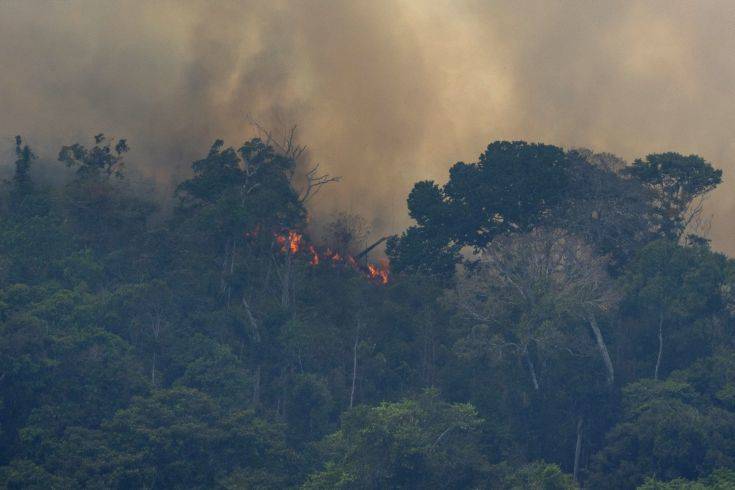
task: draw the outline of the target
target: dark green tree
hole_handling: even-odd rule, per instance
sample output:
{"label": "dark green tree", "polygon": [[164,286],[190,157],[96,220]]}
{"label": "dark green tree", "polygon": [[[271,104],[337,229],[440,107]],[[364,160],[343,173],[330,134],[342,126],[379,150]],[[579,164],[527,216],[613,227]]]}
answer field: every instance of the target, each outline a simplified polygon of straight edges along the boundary
{"label": "dark green tree", "polygon": [[340,431],[325,439],[323,446],[328,458],[324,470],[311,475],[305,484],[305,488],[464,488],[481,484],[487,476],[489,468],[481,454],[476,440],[482,423],[471,405],[451,405],[439,400],[436,393],[428,392],[416,399],[393,403],[384,403],[376,407],[358,407],[344,414]]}
{"label": "dark green tree", "polygon": [[409,215],[418,223],[399,238],[393,240],[388,250],[392,262],[398,271],[423,270],[427,272],[446,272],[451,263],[459,260],[458,252],[463,247],[483,248],[498,234],[528,230],[541,221],[553,207],[564,200],[568,189],[571,161],[562,149],[554,146],[521,142],[498,141],[489,145],[476,163],[457,162],[451,169],[448,183],[442,187],[430,181],[416,183],[408,199]]}
{"label": "dark green tree", "polygon": [[651,154],[642,159],[636,160],[626,172],[652,190],[656,222],[659,231],[670,240],[678,240],[701,213],[701,199],[722,182],[722,171],[714,168],[710,163],[696,155],[685,156],[674,152]]}
{"label": "dark green tree", "polygon": [[724,314],[723,287],[726,283],[728,266],[725,257],[700,247],[683,247],[667,240],[660,240],[650,244],[641,250],[629,267],[623,279],[625,297],[622,303],[624,313],[634,330],[627,333],[627,339],[637,351],[636,356],[648,356],[649,375],[657,379],[665,373],[677,368],[685,367],[681,364],[709,354],[725,337],[719,326],[718,316]]}

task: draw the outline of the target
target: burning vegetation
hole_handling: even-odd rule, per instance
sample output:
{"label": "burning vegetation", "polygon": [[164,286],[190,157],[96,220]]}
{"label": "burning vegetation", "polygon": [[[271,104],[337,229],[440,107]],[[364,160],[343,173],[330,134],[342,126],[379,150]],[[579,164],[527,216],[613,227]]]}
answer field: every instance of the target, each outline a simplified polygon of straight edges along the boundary
{"label": "burning vegetation", "polygon": [[[390,274],[389,263],[385,260],[380,260],[377,264],[366,261],[367,252],[374,247],[368,247],[365,252],[355,255],[345,253],[343,254],[328,247],[319,247],[306,241],[303,233],[293,230],[283,230],[279,232],[273,232],[274,244],[281,254],[285,255],[302,257],[312,267],[328,265],[332,267],[341,266],[350,268],[377,284],[384,285],[389,284]],[[256,238],[260,233],[260,227],[244,233],[245,238]],[[383,242],[382,238],[378,243]]]}

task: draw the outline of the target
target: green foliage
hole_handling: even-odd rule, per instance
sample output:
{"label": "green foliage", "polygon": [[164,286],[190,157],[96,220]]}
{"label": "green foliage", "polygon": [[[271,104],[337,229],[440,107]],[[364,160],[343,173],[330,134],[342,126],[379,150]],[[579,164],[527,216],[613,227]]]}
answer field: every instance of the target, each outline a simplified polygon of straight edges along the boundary
{"label": "green foliage", "polygon": [[295,160],[278,153],[259,139],[254,139],[242,145],[238,150],[223,147],[225,142],[218,140],[213,144],[206,158],[192,164],[194,176],[178,186],[177,195],[181,198],[183,207],[190,214],[192,206],[209,219],[208,225],[210,232],[220,231],[240,234],[253,230],[259,225],[264,231],[269,230],[296,227],[305,217],[305,212],[297,192],[291,184],[295,169]]}
{"label": "green foliage", "polygon": [[477,163],[458,162],[450,170],[450,181],[441,188],[431,181],[417,182],[408,198],[409,215],[418,223],[393,242],[388,250],[389,255],[398,270],[447,273],[452,262],[457,262],[459,249],[465,246],[480,248],[488,244],[496,235],[513,231],[526,231],[539,222],[552,207],[563,201],[569,181],[570,160],[560,148],[548,145],[501,141],[490,144]]}
{"label": "green foliage", "polygon": [[[156,214],[150,197],[121,177],[127,144],[97,135],[91,147],[75,144],[64,147],[58,157],[70,170],[66,184],[41,185],[47,167],[19,137],[15,144],[15,174],[0,190],[0,488],[447,488],[730,488],[735,460],[735,351],[732,341],[734,263],[696,239],[683,246],[673,240],[703,195],[719,183],[720,174],[701,159],[670,154],[650,156],[624,172],[624,163],[610,155],[521,142],[493,142],[475,164],[456,163],[445,186],[419,181],[409,197],[409,211],[416,224],[386,243],[392,269],[389,285],[369,281],[362,268],[327,259],[315,265],[308,246],[320,242],[315,229],[326,229],[325,246],[351,254],[364,231],[361,219],[341,214],[332,225],[308,222],[304,202],[310,191],[296,188],[306,179],[321,179],[300,166],[297,152],[284,154],[257,138],[231,149],[218,140],[178,187],[173,212]],[[293,252],[276,238],[299,232],[301,250]],[[658,380],[652,380],[659,344],[663,348]]]}
{"label": "green foliage", "polygon": [[682,479],[677,479],[665,482],[659,481],[649,477],[644,484],[638,487],[638,490],[727,490],[735,488],[735,472],[729,470],[717,469],[711,475],[694,482]]}
{"label": "green foliage", "polygon": [[471,405],[451,405],[439,400],[435,392],[427,392],[416,399],[393,403],[383,403],[376,407],[358,407],[344,414],[340,430],[325,441],[323,451],[330,457],[323,472],[311,474],[305,488],[332,488],[336,485],[345,488],[465,488],[480,484],[489,470],[476,442],[482,421]]}
{"label": "green foliage", "polygon": [[0,468],[0,482],[9,490],[45,490],[50,489],[54,490],[59,489],[68,488],[71,482],[65,479],[50,474],[42,467],[28,460],[14,460],[11,464]]}
{"label": "green foliage", "polygon": [[668,239],[677,239],[682,235],[689,223],[692,215],[688,213],[694,200],[709,192],[722,182],[722,170],[714,169],[712,165],[697,155],[684,156],[673,152],[659,154],[650,154],[644,159],[637,159],[631,167],[626,170],[628,174],[639,180],[654,192],[654,201],[659,229]]}
{"label": "green foliage", "polygon": [[632,488],[642,483],[646,476],[652,475],[665,480],[679,478],[694,479],[708,469],[735,464],[735,448],[729,439],[735,431],[735,414],[707,405],[690,385],[675,381],[658,382],[647,380],[629,385],[624,391],[624,407],[623,420],[608,433],[606,447],[596,456],[591,481],[598,488]]}
{"label": "green foliage", "polygon": [[[728,262],[725,257],[700,247],[683,247],[667,240],[660,240],[651,243],[640,250],[623,279],[625,294],[622,306],[624,316],[630,323],[632,328],[627,339],[637,349],[648,347],[648,376],[653,375],[659,341],[657,332],[661,331],[662,347],[661,371],[666,372],[683,367],[695,359],[712,353],[712,347],[720,344],[726,337],[720,325],[725,306],[723,288],[728,280]],[[645,356],[645,351],[641,351],[636,355]]]}
{"label": "green foliage", "polygon": [[574,490],[579,488],[570,475],[563,473],[557,465],[540,462],[534,462],[513,470],[506,467],[497,468],[496,471],[501,470],[503,474],[497,487],[511,490]]}
{"label": "green foliage", "polygon": [[26,199],[32,198],[34,187],[31,175],[31,168],[33,161],[37,158],[28,145],[24,145],[21,136],[15,136],[15,152],[17,159],[15,162],[15,170],[11,184],[10,199],[10,205],[13,210],[17,210],[22,207]]}
{"label": "green foliage", "polygon": [[58,160],[71,168],[76,168],[77,178],[81,180],[105,178],[112,176],[121,177],[122,155],[128,151],[126,140],[120,139],[113,148],[111,141],[106,141],[105,135],[101,133],[94,136],[95,146],[89,149],[77,143],[63,147],[59,152]]}

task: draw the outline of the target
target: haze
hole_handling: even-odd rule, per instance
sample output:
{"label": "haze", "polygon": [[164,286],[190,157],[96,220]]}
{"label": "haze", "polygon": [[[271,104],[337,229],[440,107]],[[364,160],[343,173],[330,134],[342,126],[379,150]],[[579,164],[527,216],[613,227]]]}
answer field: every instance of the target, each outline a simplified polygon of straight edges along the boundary
{"label": "haze", "polygon": [[611,152],[627,159],[667,150],[699,154],[724,171],[724,182],[708,201],[707,212],[713,215],[711,235],[715,249],[735,254],[732,187],[735,115],[735,29],[735,4],[726,1],[586,2],[372,1],[368,2],[256,1],[226,2],[5,2],[0,5],[0,144],[4,165],[12,162],[13,136],[22,133],[41,156],[52,159],[61,144],[88,141],[98,131],[130,140],[129,166],[155,179],[166,191],[187,172],[191,161],[204,154],[215,137],[236,146],[254,133],[248,116],[277,132],[298,124],[300,142],[309,146],[311,159],[344,181],[321,194],[315,205],[320,213],[342,210],[364,214],[376,233],[400,231],[408,222],[404,201],[415,180],[445,180],[448,167],[457,160],[473,161],[489,142],[498,139],[525,140]]}

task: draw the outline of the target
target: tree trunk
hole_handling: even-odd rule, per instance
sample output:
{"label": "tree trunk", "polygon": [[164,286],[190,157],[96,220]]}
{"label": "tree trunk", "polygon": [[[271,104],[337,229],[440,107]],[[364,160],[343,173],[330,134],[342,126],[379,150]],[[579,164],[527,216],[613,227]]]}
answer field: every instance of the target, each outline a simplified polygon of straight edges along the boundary
{"label": "tree trunk", "polygon": [[151,381],[153,387],[155,388],[156,378],[156,353],[154,350],[152,360]]}
{"label": "tree trunk", "polygon": [[[253,314],[249,304],[244,294],[243,293],[242,301],[246,314],[253,330],[253,339],[256,346],[259,346],[261,342],[261,338],[258,324]],[[253,398],[252,396],[253,405],[257,407],[260,402],[261,365],[258,363],[255,373],[255,377],[253,385]]]}
{"label": "tree trunk", "polygon": [[256,369],[254,382],[253,387],[253,405],[256,407],[260,404],[260,393],[261,371],[261,367],[259,364]]}
{"label": "tree trunk", "polygon": [[655,367],[654,375],[654,379],[658,381],[659,375],[659,371],[662,357],[663,349],[663,311],[660,312],[658,331],[658,343],[659,341],[657,359]]}
{"label": "tree trunk", "polygon": [[249,304],[246,299],[245,295],[243,295],[242,302],[245,309],[246,314],[253,330],[253,338],[256,343],[260,343],[261,339],[258,325],[253,315]]}
{"label": "tree trunk", "polygon": [[353,359],[352,380],[351,387],[349,404],[349,408],[353,407],[355,395],[356,385],[356,380],[358,361],[358,355],[357,357],[359,338],[359,332],[360,326],[358,321],[358,327],[355,335],[355,339],[353,349]]}
{"label": "tree trunk", "polygon": [[236,251],[236,243],[235,239],[231,239],[230,255],[230,259],[228,279],[226,289],[226,308],[229,309],[231,299],[232,289],[232,278],[234,274],[235,259]]}
{"label": "tree trunk", "polygon": [[227,286],[226,276],[228,268],[228,264],[230,257],[230,244],[225,242],[225,248],[223,256],[222,264],[222,268],[220,276],[220,289],[223,294],[226,290],[226,284]]}
{"label": "tree trunk", "polygon": [[526,350],[524,354],[525,359],[530,372],[534,388],[537,392],[539,389],[539,385],[534,366],[529,352]]}
{"label": "tree trunk", "polygon": [[151,328],[154,340],[153,345],[152,367],[151,372],[151,382],[153,387],[155,388],[156,378],[156,372],[157,350],[159,346],[159,339],[161,328],[161,321],[160,314],[157,312],[154,321]]}
{"label": "tree trunk", "polygon": [[290,249],[290,238],[286,243],[286,257],[284,271],[282,279],[282,288],[281,303],[284,308],[289,308],[290,304],[291,290],[291,269],[292,263]]}
{"label": "tree trunk", "polygon": [[574,480],[578,482],[579,463],[581,452],[582,439],[583,417],[580,417],[577,424],[575,453],[574,458],[573,476]]}
{"label": "tree trunk", "polygon": [[594,313],[589,313],[589,323],[595,336],[597,345],[601,355],[607,371],[607,380],[609,385],[614,384],[614,370],[612,362],[601,332],[595,318]]}

